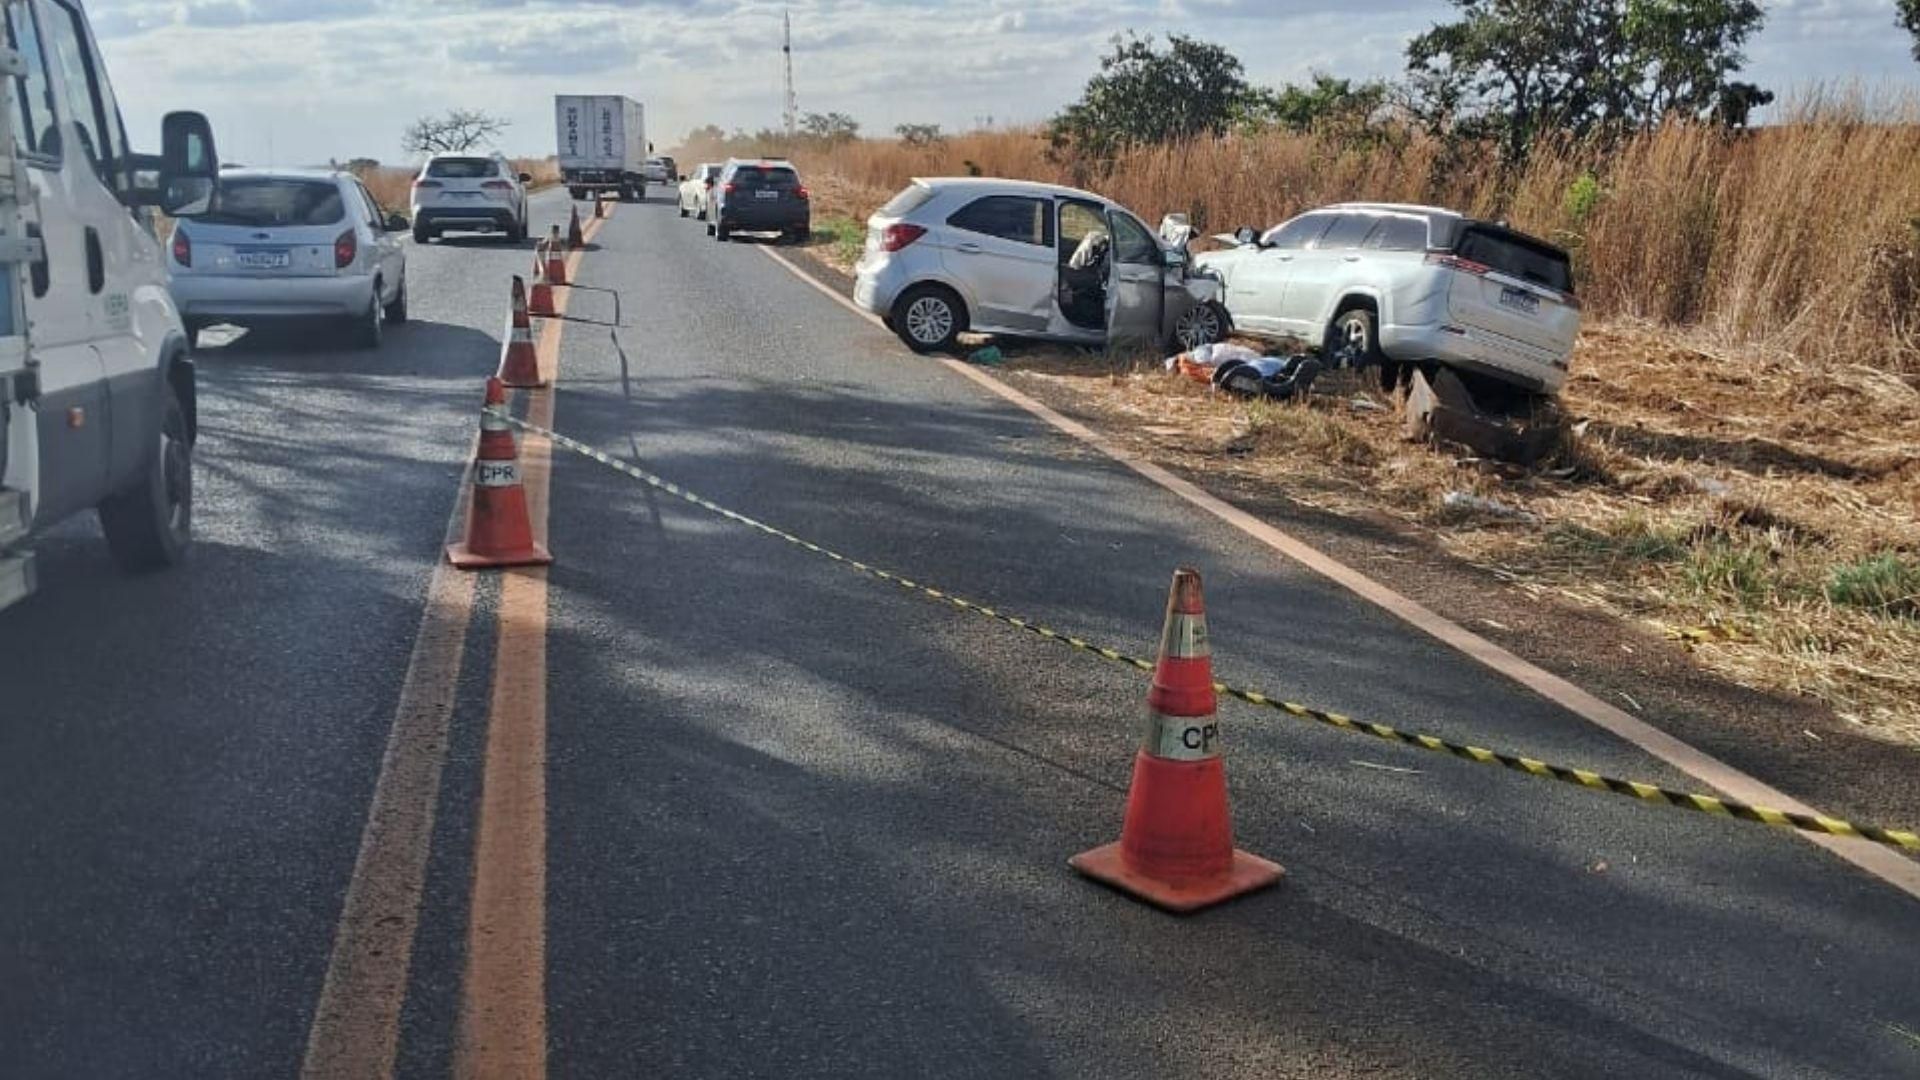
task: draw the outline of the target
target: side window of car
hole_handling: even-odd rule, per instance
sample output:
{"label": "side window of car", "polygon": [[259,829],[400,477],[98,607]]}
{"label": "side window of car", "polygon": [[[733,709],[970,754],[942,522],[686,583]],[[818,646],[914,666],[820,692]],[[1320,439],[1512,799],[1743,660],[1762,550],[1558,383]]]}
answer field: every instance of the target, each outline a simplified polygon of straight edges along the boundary
{"label": "side window of car", "polygon": [[1391,251],[1425,251],[1428,242],[1426,222],[1422,219],[1397,216],[1382,217],[1362,245],[1368,249]]}
{"label": "side window of car", "polygon": [[1138,265],[1159,265],[1161,261],[1160,250],[1151,232],[1141,223],[1128,214],[1116,211],[1110,214],[1115,241],[1115,257],[1119,263]]}
{"label": "side window of car", "polygon": [[69,117],[78,128],[84,149],[104,183],[117,190],[119,186],[114,179],[116,139],[109,139],[105,111],[94,74],[94,67],[88,54],[78,13],[64,4],[54,4],[52,10],[58,13],[42,27],[60,68]]}
{"label": "side window of car", "polygon": [[1361,214],[1341,214],[1334,222],[1312,245],[1314,250],[1346,250],[1358,248],[1372,230],[1377,220],[1373,215]]}
{"label": "side window of car", "polygon": [[1287,250],[1301,249],[1327,229],[1335,215],[1314,212],[1292,220],[1269,232],[1264,242],[1265,247]]}
{"label": "side window of car", "polygon": [[956,211],[946,220],[948,224],[960,229],[1011,241],[1047,247],[1052,245],[1050,216],[1044,201],[1036,198],[1012,196],[988,196],[977,199]]}
{"label": "side window of car", "polygon": [[[31,10],[26,4],[6,4],[5,8],[8,45],[21,55],[25,71],[15,79],[15,143],[20,153],[33,157],[48,157],[56,159],[48,163],[57,169],[58,143],[54,117],[53,94],[39,33]],[[53,146],[45,145],[50,134],[53,138]]]}
{"label": "side window of car", "polygon": [[364,184],[356,179],[354,185],[362,204],[364,216],[369,225],[377,232],[383,231],[383,213],[378,203],[367,189]]}

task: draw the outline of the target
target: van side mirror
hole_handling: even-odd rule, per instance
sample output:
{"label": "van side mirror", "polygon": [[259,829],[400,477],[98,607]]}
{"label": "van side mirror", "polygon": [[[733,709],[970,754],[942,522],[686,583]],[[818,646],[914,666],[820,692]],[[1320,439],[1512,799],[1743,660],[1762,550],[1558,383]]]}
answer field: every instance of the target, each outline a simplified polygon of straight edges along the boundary
{"label": "van side mirror", "polygon": [[1187,251],[1181,247],[1162,248],[1164,266],[1170,269],[1177,269],[1186,267],[1189,261]]}
{"label": "van side mirror", "polygon": [[176,110],[165,115],[162,124],[162,146],[158,181],[158,204],[165,213],[175,217],[195,217],[211,212],[217,200],[217,182],[220,166],[210,123],[202,113]]}

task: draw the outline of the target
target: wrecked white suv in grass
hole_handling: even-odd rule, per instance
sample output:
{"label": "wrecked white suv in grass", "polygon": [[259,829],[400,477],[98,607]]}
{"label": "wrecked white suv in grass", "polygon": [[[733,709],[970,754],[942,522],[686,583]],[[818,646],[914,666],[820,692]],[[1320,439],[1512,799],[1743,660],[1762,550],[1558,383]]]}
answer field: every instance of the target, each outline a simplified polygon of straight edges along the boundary
{"label": "wrecked white suv in grass", "polygon": [[1298,340],[1321,350],[1327,367],[1378,365],[1385,386],[1400,384],[1416,367],[1437,363],[1535,393],[1552,395],[1562,387],[1581,318],[1566,251],[1499,224],[1432,207],[1397,204],[1347,203],[1312,210],[1256,236],[1250,228],[1220,239],[1232,247],[1198,256],[1194,264],[1218,274],[1225,286],[1222,300],[1236,332],[1261,337]]}
{"label": "wrecked white suv in grass", "polygon": [[1093,344],[1122,339],[1171,344],[1182,350],[1221,339],[1227,318],[1218,302],[1219,282],[1191,268],[1187,247],[1192,230],[1180,216],[1170,216],[1158,235],[1122,206],[1085,191],[1035,182],[982,178],[916,179],[870,218],[865,254],[856,267],[854,297],[861,309],[880,315],[910,348],[923,353],[948,349],[960,333],[970,331]]}

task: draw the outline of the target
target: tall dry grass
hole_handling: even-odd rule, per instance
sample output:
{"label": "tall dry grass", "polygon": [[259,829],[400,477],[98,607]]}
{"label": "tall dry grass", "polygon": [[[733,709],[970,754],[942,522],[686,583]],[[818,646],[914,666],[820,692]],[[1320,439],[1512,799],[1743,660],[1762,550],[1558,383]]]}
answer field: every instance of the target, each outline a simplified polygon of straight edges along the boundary
{"label": "tall dry grass", "polygon": [[[1360,145],[1334,136],[1278,132],[1138,149],[1099,175],[1055,157],[1037,129],[969,133],[925,149],[880,140],[758,149],[793,156],[814,178],[830,178],[827,209],[862,217],[914,176],[979,174],[1094,187],[1152,220],[1167,211],[1188,211],[1204,232],[1267,225],[1319,204],[1358,199],[1428,203],[1507,221],[1572,250],[1583,300],[1593,318],[1626,317],[1692,327],[1731,347],[1756,347],[1812,364],[1861,363],[1908,375],[1920,369],[1920,99],[1873,100],[1854,94],[1811,95],[1787,109],[1785,122],[1737,135],[1704,124],[1672,123],[1609,147],[1566,139],[1540,146],[1521,169],[1502,169],[1493,153],[1412,133],[1391,133]],[[683,156],[690,161],[725,156],[721,147],[689,146]]]}

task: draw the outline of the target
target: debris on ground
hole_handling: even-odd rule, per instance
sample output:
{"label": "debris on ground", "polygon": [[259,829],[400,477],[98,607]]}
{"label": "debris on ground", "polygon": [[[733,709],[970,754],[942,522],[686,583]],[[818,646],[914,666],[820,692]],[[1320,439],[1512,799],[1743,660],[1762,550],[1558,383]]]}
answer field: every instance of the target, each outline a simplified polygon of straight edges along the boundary
{"label": "debris on ground", "polygon": [[1003,363],[1005,358],[1001,349],[993,345],[989,345],[969,353],[966,358],[971,363],[986,366],[997,366]]}
{"label": "debris on ground", "polygon": [[1539,521],[1538,516],[1528,511],[1511,506],[1494,499],[1458,490],[1453,490],[1445,493],[1442,499],[1442,506],[1448,510],[1475,513],[1498,518],[1535,523]]}
{"label": "debris on ground", "polygon": [[1521,410],[1497,411],[1483,406],[1453,371],[1441,367],[1430,376],[1422,370],[1413,372],[1406,402],[1405,431],[1407,439],[1418,442],[1445,442],[1464,446],[1483,456],[1523,465],[1533,465],[1549,455],[1565,438],[1563,413],[1550,401],[1530,401]]}

